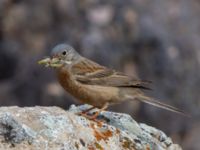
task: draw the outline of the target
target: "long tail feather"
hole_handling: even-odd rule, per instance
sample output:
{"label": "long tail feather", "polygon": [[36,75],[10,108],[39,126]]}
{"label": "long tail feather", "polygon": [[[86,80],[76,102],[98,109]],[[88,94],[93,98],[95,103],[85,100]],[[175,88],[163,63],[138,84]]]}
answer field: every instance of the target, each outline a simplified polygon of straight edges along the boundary
{"label": "long tail feather", "polygon": [[164,103],[158,101],[153,98],[143,95],[139,95],[137,98],[139,101],[152,105],[166,110],[178,113],[185,116],[190,117],[191,117],[190,115],[184,112],[184,111],[177,108]]}

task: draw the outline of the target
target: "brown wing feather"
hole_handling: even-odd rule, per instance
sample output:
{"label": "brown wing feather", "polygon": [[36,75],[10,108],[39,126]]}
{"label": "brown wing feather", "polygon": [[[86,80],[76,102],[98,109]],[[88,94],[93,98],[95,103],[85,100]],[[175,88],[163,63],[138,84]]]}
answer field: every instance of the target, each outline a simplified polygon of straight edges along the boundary
{"label": "brown wing feather", "polygon": [[81,61],[77,63],[72,66],[71,70],[74,75],[85,75],[95,72],[99,70],[103,70],[104,68],[104,67],[94,62],[87,59],[85,59],[81,60]]}
{"label": "brown wing feather", "polygon": [[135,78],[131,77],[128,76],[120,72],[116,72],[115,70],[109,69],[94,62],[87,59],[85,59],[72,66],[72,72],[75,76],[75,79],[79,82],[84,84],[97,85],[106,86],[125,87],[131,87],[136,88],[149,89],[147,86],[149,82],[148,81],[136,80]]}

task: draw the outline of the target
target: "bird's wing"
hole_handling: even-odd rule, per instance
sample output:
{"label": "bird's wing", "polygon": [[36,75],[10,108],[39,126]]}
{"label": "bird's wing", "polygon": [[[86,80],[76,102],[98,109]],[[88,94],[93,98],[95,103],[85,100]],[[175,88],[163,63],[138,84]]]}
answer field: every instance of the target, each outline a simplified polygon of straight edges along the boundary
{"label": "bird's wing", "polygon": [[72,73],[77,81],[83,84],[96,85],[106,86],[123,87],[128,87],[146,89],[150,89],[146,86],[151,82],[147,81],[138,80],[132,77],[126,75],[120,72],[114,71],[116,70],[109,69],[94,62],[87,59],[83,59],[83,60],[74,65],[73,66],[71,69]]}

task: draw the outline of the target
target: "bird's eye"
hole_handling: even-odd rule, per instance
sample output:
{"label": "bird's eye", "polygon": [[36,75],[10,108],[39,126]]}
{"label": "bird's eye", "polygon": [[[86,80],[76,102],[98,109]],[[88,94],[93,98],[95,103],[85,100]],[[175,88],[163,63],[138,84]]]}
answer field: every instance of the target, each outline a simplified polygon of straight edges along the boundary
{"label": "bird's eye", "polygon": [[64,51],[63,50],[62,55],[66,55],[67,53],[68,52]]}

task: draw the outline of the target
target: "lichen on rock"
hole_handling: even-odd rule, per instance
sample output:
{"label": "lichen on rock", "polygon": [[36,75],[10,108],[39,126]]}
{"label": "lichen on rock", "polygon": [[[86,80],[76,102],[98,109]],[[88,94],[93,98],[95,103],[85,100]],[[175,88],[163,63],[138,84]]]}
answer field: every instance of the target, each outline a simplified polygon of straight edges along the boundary
{"label": "lichen on rock", "polygon": [[173,144],[171,139],[165,135],[162,131],[144,124],[139,124],[127,114],[118,113],[106,111],[101,113],[98,119],[103,120],[101,124],[87,119],[81,116],[75,114],[89,107],[88,105],[82,105],[78,107],[72,105],[70,109],[67,111],[57,107],[26,107],[22,108],[18,107],[0,107],[0,149],[36,149],[40,150],[47,149],[82,150],[111,150],[128,150],[126,149],[135,150],[181,150],[180,146]]}

